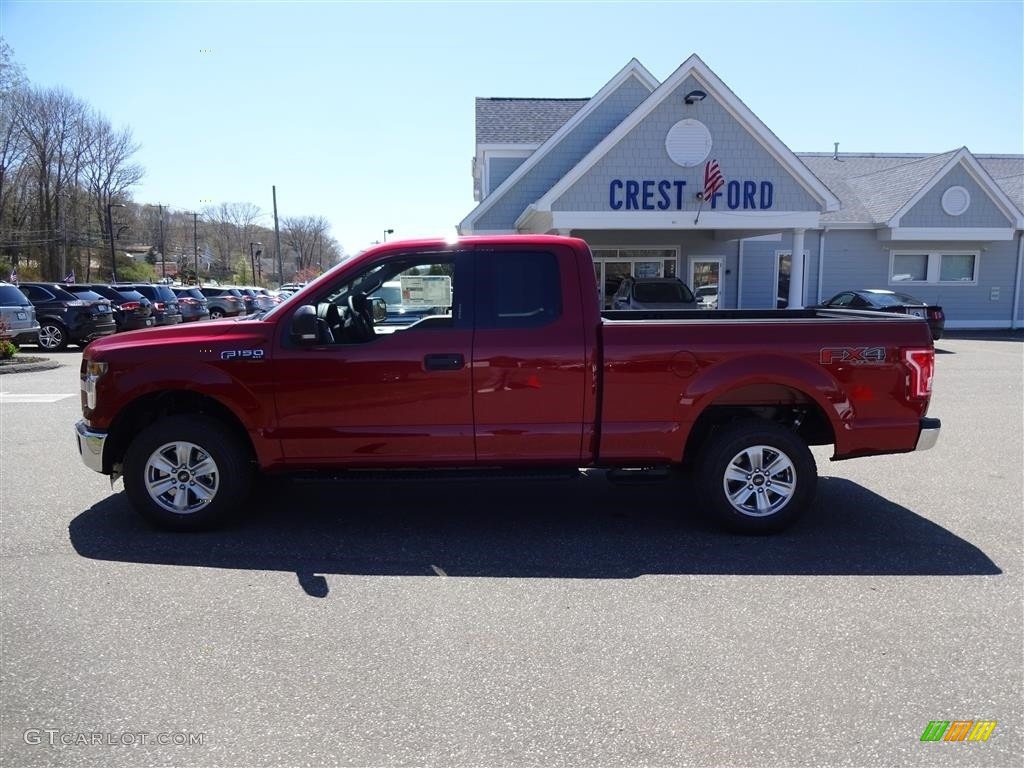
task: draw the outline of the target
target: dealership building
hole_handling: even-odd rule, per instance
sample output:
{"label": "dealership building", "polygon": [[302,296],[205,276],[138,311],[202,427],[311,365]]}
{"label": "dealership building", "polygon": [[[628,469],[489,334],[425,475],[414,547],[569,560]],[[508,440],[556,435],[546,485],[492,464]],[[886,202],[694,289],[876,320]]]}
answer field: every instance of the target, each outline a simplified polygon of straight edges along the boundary
{"label": "dealership building", "polygon": [[590,99],[479,98],[476,102],[476,150],[473,167],[475,207],[459,225],[460,234],[541,233],[573,235],[587,240],[595,256],[595,273],[607,301],[623,276],[653,277],[678,276],[693,288],[716,294],[718,308],[807,307],[850,288],[889,288],[944,307],[948,328],[1018,328],[1024,326],[1022,291],[1024,250],[1024,155],[976,155],[963,147],[939,154],[804,153],[791,151],[695,54],[661,84],[635,58]]}

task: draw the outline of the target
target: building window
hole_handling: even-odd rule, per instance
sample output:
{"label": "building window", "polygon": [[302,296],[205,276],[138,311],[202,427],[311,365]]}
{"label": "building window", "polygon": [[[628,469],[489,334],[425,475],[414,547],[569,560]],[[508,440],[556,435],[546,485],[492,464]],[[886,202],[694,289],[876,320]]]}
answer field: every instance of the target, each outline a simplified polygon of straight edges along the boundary
{"label": "building window", "polygon": [[940,282],[976,282],[976,258],[975,254],[941,254]]}
{"label": "building window", "polygon": [[624,277],[675,277],[678,253],[677,248],[665,248],[596,248],[592,249],[602,308],[610,310],[614,296]]}
{"label": "building window", "polygon": [[927,284],[943,283],[966,284],[977,284],[978,255],[977,251],[967,252],[895,252],[891,253],[890,284],[916,283]]}

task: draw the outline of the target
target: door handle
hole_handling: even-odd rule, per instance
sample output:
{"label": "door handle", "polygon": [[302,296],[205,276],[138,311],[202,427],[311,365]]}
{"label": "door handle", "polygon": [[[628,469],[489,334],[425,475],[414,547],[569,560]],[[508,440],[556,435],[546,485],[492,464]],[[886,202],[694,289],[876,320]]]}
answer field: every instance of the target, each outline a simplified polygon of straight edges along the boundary
{"label": "door handle", "polygon": [[429,371],[450,371],[461,370],[465,364],[464,355],[455,353],[453,354],[429,354],[424,357],[424,368]]}

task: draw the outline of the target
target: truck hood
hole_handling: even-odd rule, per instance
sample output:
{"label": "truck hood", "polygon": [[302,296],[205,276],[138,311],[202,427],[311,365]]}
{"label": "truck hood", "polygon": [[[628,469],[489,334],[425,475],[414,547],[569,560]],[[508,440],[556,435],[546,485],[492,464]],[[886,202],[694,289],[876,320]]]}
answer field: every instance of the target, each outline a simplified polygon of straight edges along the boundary
{"label": "truck hood", "polygon": [[140,350],[159,347],[166,351],[168,347],[172,348],[193,345],[201,345],[215,339],[225,341],[235,337],[250,344],[263,342],[269,339],[273,324],[252,320],[243,321],[231,320],[220,320],[216,321],[203,321],[166,327],[153,328],[124,332],[98,339],[87,345],[88,356],[92,358],[98,354],[129,349]]}

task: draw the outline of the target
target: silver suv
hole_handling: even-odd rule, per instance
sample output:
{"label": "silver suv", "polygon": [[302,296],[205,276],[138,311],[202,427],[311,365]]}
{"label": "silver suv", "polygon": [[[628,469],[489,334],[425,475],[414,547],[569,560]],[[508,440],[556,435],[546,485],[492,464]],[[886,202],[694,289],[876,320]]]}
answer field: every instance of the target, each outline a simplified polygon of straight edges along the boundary
{"label": "silver suv", "polygon": [[697,302],[689,288],[679,278],[642,278],[628,277],[623,280],[615,294],[612,304],[612,310],[662,310],[697,309]]}
{"label": "silver suv", "polygon": [[6,282],[0,282],[0,338],[11,340],[14,344],[37,344],[40,325],[36,317],[36,311],[34,306],[24,293],[15,286]]}

